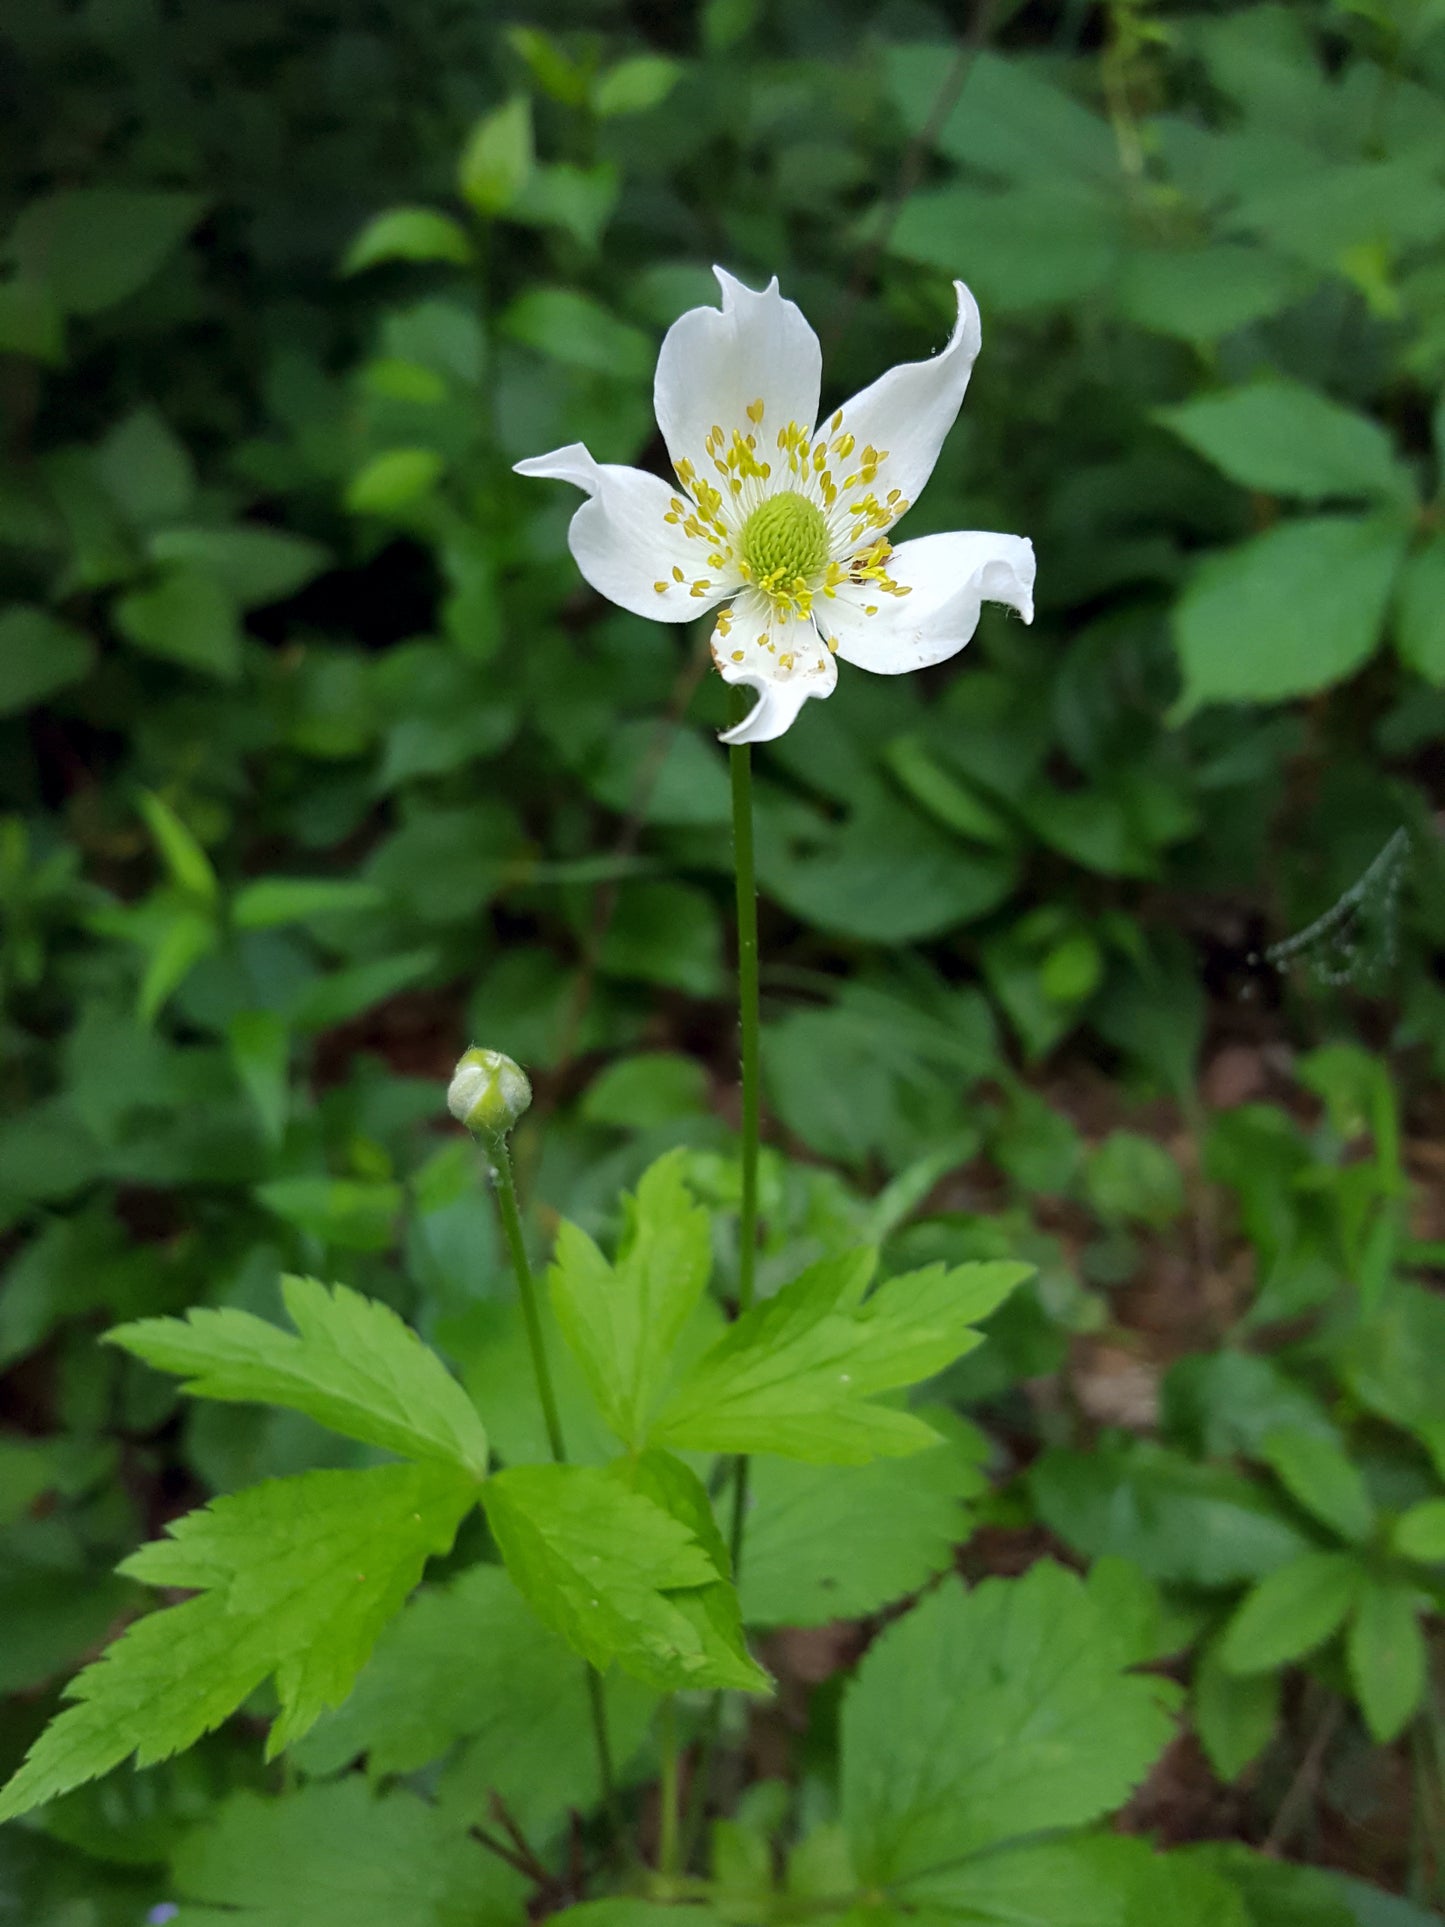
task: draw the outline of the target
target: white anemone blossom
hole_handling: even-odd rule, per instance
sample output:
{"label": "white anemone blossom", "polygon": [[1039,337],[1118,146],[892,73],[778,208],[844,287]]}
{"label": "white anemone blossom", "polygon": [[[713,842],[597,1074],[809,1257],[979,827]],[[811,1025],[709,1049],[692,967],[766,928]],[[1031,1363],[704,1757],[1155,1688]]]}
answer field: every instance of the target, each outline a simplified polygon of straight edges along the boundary
{"label": "white anemone blossom", "polygon": [[1029,540],[1007,534],[962,531],[892,544],[891,533],[927,481],[963,398],[982,337],[977,304],[964,284],[956,281],[957,321],[947,346],[931,360],[897,366],[840,408],[819,420],[821,353],[818,339],[796,305],[781,296],[776,278],[759,294],[718,268],[723,306],[692,309],[677,320],[664,338],[655,375],[655,411],[676,478],[675,485],[628,466],[598,464],[581,443],[520,462],[517,473],[572,482],[590,496],[570,523],[569,545],[582,574],[601,594],[632,613],[677,623],[718,608],[710,653],[725,682],[752,686],[760,700],[722,740],[733,743],[772,741],[792,725],[806,698],[828,696],[837,684],[837,659],[875,673],[896,674],[943,662],[971,640],[984,600],[1006,603],[1030,622],[1036,558]]}

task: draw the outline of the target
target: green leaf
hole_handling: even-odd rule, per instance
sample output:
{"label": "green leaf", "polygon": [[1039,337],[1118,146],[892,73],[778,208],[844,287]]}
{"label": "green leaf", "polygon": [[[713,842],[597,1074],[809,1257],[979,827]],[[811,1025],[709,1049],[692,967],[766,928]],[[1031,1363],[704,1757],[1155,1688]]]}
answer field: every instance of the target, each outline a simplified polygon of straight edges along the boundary
{"label": "green leaf", "polygon": [[624,59],[597,77],[592,90],[593,110],[601,119],[644,112],[661,104],[671,93],[684,72],[683,64],[665,56],[646,54]]}
{"label": "green leaf", "polygon": [[525,1882],[468,1836],[468,1830],[413,1793],[399,1788],[381,1795],[358,1775],[327,1785],[309,1787],[273,1800],[247,1790],[231,1794],[186,1836],[173,1861],[173,1877],[182,1905],[174,1927],[358,1927],[471,1927],[478,1922],[497,1923],[524,1918]]}
{"label": "green leaf", "polygon": [[1420,1705],[1428,1679],[1428,1652],[1420,1624],[1414,1588],[1397,1584],[1368,1583],[1361,1594],[1346,1642],[1350,1675],[1370,1732],[1377,1742],[1386,1744],[1398,1738]]}
{"label": "green leaf", "polygon": [[254,1107],[269,1143],[279,1144],[284,1138],[289,1106],[290,1034],[283,1020],[274,1011],[257,1009],[238,1012],[227,1025],[227,1038],[233,1066]]}
{"label": "green leaf", "polygon": [[534,226],[564,230],[587,252],[594,253],[617,203],[621,185],[620,172],[614,164],[605,162],[585,168],[562,162],[535,166],[519,196],[506,210],[509,219]]}
{"label": "green leaf", "polygon": [[1199,1739],[1215,1772],[1225,1781],[1232,1781],[1262,1752],[1277,1730],[1281,1706],[1282,1677],[1277,1670],[1242,1676],[1229,1672],[1220,1662],[1216,1643],[1212,1642],[1204,1649],[1194,1670],[1192,1710]]}
{"label": "green leaf", "polygon": [[184,1749],[228,1716],[273,1673],[283,1708],[267,1742],[270,1756],[299,1736],[326,1705],[343,1699],[379,1632],[412,1589],[429,1554],[447,1551],[478,1490],[476,1482],[445,1467],[387,1466],[361,1471],[319,1471],[254,1487],[173,1523],[171,1538],[143,1547],[120,1570],[155,1585],[200,1588],[198,1596],[136,1622],[68,1688],[72,1704],[45,1730],[0,1798],[0,1819],[14,1816],[110,1769],[134,1752],[141,1767]]}
{"label": "green leaf", "polygon": [[262,1205],[324,1245],[359,1251],[383,1251],[392,1244],[405,1197],[401,1186],[393,1182],[312,1175],[273,1179],[255,1187],[255,1196]]}
{"label": "green leaf", "polygon": [[701,738],[696,731],[655,718],[626,720],[609,728],[605,742],[599,746],[599,761],[587,771],[588,788],[594,796],[625,817],[638,808],[646,822],[690,826],[713,826],[730,822],[731,804],[726,765],[715,747]]}
{"label": "green leaf", "polygon": [[385,210],[370,220],[353,241],[345,257],[342,273],[354,274],[379,263],[400,260],[415,262],[443,261],[464,266],[474,258],[471,241],[465,230],[451,217],[425,207],[398,207]]}
{"label": "green leaf", "polygon": [[241,525],[225,528],[168,528],[153,534],[147,547],[157,562],[193,568],[220,583],[242,609],[261,606],[287,598],[326,569],[330,562],[329,552],[319,544],[283,530],[254,525]]}
{"label": "green leaf", "polygon": [[294,1335],[243,1310],[195,1308],[184,1319],[150,1318],[117,1327],[103,1336],[156,1368],[184,1377],[186,1393],[222,1401],[273,1403],[303,1412],[343,1435],[412,1458],[442,1461],[481,1479],[487,1468],[487,1436],[473,1405],[442,1363],[388,1306],[336,1285],[330,1289],[312,1278],[288,1277],[281,1283],[287,1311],[297,1329]]}
{"label": "green leaf", "polygon": [[1300,271],[1261,248],[1210,240],[1207,244],[1180,248],[1145,248],[1130,250],[1122,264],[1116,297],[1121,314],[1141,328],[1199,345],[1210,345],[1247,324],[1281,312],[1294,297]]}
{"label": "green leaf", "polygon": [[104,437],[96,452],[95,465],[108,492],[133,524],[142,527],[183,514],[191,505],[197,492],[197,477],[190,453],[158,412],[142,407],[126,417]]}
{"label": "green leaf", "polygon": [[513,1467],[492,1477],[482,1490],[488,1521],[514,1581],[535,1612],[591,1664],[602,1669],[613,1662],[660,1691],[714,1686],[757,1690],[762,1677],[741,1651],[719,1659],[715,1643],[683,1609],[689,1595],[717,1584],[717,1565],[694,1531],[641,1491],[628,1490],[625,1470],[559,1465]]}
{"label": "green leaf", "polygon": [[308,922],[312,917],[351,913],[379,908],[386,902],[385,893],[373,884],[345,879],[271,877],[258,879],[245,885],[231,901],[231,918],[236,928],[245,930],[262,929],[295,922]]}
{"label": "green leaf", "polygon": [[1168,1681],[1123,1673],[1115,1663],[1107,1627],[1078,1577],[1045,1560],[1016,1581],[989,1579],[970,1592],[948,1582],[886,1631],[870,1649],[845,1697],[842,1725],[842,1812],[861,1882],[880,1886],[920,1876],[1031,1833],[1085,1825],[1122,1803],[1172,1735],[1176,1690]]}
{"label": "green leaf", "polygon": [[199,841],[176,813],[161,797],[150,791],[142,791],[138,797],[139,808],[175,885],[203,903],[214,903],[219,887],[214,868]]}
{"label": "green leaf", "polygon": [[1089,1453],[1058,1449],[1046,1452],[1030,1472],[1030,1485],[1041,1519],[1072,1548],[1093,1558],[1110,1553],[1133,1560],[1154,1578],[1208,1588],[1228,1586],[1265,1575],[1306,1550],[1310,1542],[1251,1481],[1225,1467],[1202,1466],[1180,1455],[1148,1443],[1107,1438]]}
{"label": "green leaf", "polygon": [[1379,423],[1295,381],[1272,377],[1237,389],[1205,395],[1157,412],[1157,418],[1240,486],[1313,502],[1372,497],[1408,502],[1414,494],[1410,479],[1397,462],[1392,440]]}
{"label": "green leaf", "polygon": [[653,1427],[653,1441],[683,1449],[742,1452],[770,1452],[819,1464],[861,1464],[880,1456],[905,1456],[935,1443],[938,1435],[920,1419],[876,1400],[878,1395],[930,1378],[983,1342],[973,1324],[988,1315],[1031,1272],[1030,1266],[1001,1262],[929,1268],[890,1280],[863,1302],[877,1254],[865,1249],[817,1264],[769,1300],[740,1317],[692,1369]]}
{"label": "green leaf", "polygon": [[[760,826],[759,872],[764,892],[822,931],[855,939],[872,946],[897,946],[940,934],[985,915],[1007,897],[1016,879],[1017,862],[1011,852],[964,846],[900,801],[869,785],[841,826],[819,824],[818,837],[809,836],[807,849],[794,850],[768,832],[766,818]],[[772,744],[773,756],[788,754]]]}
{"label": "green leaf", "polygon": [[534,140],[531,103],[527,95],[519,95],[478,121],[467,141],[459,163],[458,184],[463,198],[484,217],[505,212],[524,188],[535,166]]}
{"label": "green leaf", "polygon": [[615,912],[600,949],[599,967],[604,975],[665,985],[703,998],[717,995],[723,987],[721,927],[715,903],[706,893],[687,884],[659,881],[626,881],[618,895]]}
{"label": "green leaf", "polygon": [[1219,1649],[1220,1665],[1234,1674],[1254,1674],[1284,1665],[1309,1653],[1333,1637],[1356,1602],[1365,1579],[1362,1567],[1347,1553],[1307,1552],[1268,1576],[1247,1595],[1225,1628]]}
{"label": "green leaf", "polygon": [[694,1057],[672,1052],[646,1052],[619,1059],[602,1070],[588,1087],[581,1101],[580,1114],[587,1122],[629,1130],[643,1130],[707,1112],[709,1091],[707,1071]]}
{"label": "green leaf", "polygon": [[933,136],[943,153],[1006,179],[1050,181],[1084,176],[1112,182],[1118,178],[1117,149],[1108,124],[1057,82],[1052,64],[1042,58],[981,52],[970,60],[964,85],[941,127],[936,126],[940,63],[947,63],[953,50],[935,45],[891,47],[887,53],[888,84],[912,132]]}
{"label": "green leaf", "polygon": [[1135,1221],[1161,1228],[1180,1216],[1185,1204],[1184,1185],[1178,1166],[1165,1148],[1155,1140],[1133,1131],[1115,1130],[1091,1154],[1085,1170],[1085,1188],[1091,1205],[1104,1221]]}
{"label": "green leaf", "polygon": [[1104,289],[1119,271],[1125,234],[1117,204],[1074,176],[1061,175],[995,190],[963,183],[916,191],[906,202],[888,238],[889,253],[951,272],[967,257],[971,284],[982,302],[1001,313],[1019,313],[1079,301]]}
{"label": "green leaf", "polygon": [[1292,1496],[1311,1515],[1347,1541],[1362,1545],[1373,1532],[1375,1513],[1362,1476],[1337,1441],[1313,1431],[1289,1428],[1270,1431],[1263,1440],[1259,1451]]}
{"label": "green leaf", "polygon": [[758,1625],[809,1626],[867,1615],[913,1592],[951,1565],[955,1549],[968,1537],[971,1520],[963,1502],[987,1487],[978,1467],[988,1444],[972,1427],[941,1413],[935,1420],[945,1439],[939,1447],[904,1461],[884,1459],[867,1466],[810,1466],[764,1456],[752,1467],[740,1584],[745,1622]]}
{"label": "green leaf", "polygon": [[65,356],[65,319],[49,286],[41,277],[16,273],[0,281],[0,352],[25,356],[50,365],[59,365]]}
{"label": "green leaf", "polygon": [[243,638],[236,601],[216,577],[190,567],[170,567],[153,587],[132,591],[115,604],[114,618],[122,633],[140,650],[231,683],[240,673]]}
{"label": "green leaf", "polygon": [[353,513],[385,516],[410,505],[429,493],[440,478],[446,466],[444,457],[434,449],[422,447],[398,447],[376,454],[350,481],[345,494],[346,505]]}
{"label": "green leaf", "polygon": [[64,188],[28,204],[12,229],[8,249],[24,273],[43,280],[64,312],[87,315],[117,304],[143,287],[197,222],[205,204],[202,198],[191,193],[105,187]]}
{"label": "green leaf", "polygon": [[95,661],[95,645],[86,634],[37,607],[14,605],[0,613],[0,715],[18,714],[85,678]]}
{"label": "green leaf", "polygon": [[1298,1865],[1233,1845],[1194,1849],[1194,1853],[1220,1868],[1245,1897],[1253,1927],[1441,1927],[1441,1917],[1369,1885],[1314,1866]]}
{"label": "green leaf", "polygon": [[1407,537],[1404,523],[1384,515],[1367,518],[1321,517],[1287,523],[1236,548],[1211,556],[1197,569],[1176,610],[1176,638],[1185,674],[1184,710],[1192,711],[1209,702],[1273,702],[1323,689],[1356,671],[1374,651]]}
{"label": "green leaf", "polygon": [[693,1627],[701,1649],[716,1678],[746,1691],[771,1692],[771,1679],[749,1656],[744,1639],[739,1598],[733,1579],[732,1562],[705,1489],[697,1475],[670,1453],[652,1450],[615,1462],[609,1475],[654,1502],[693,1533],[711,1562],[716,1582],[693,1591],[670,1593],[670,1603]]}
{"label": "green leaf", "polygon": [[1395,1521],[1393,1536],[1394,1549],[1405,1557],[1423,1563],[1445,1562],[1445,1497],[1418,1502]]}
{"label": "green leaf", "polygon": [[1445,685],[1445,535],[1435,534],[1408,558],[1401,572],[1395,616],[1395,641],[1402,659],[1435,686]]}
{"label": "green leaf", "polygon": [[[296,1758],[306,1774],[335,1774],[364,1752],[373,1776],[415,1773],[463,1745],[444,1770],[437,1790],[447,1811],[485,1812],[488,1791],[495,1787],[524,1831],[551,1833],[573,1808],[586,1813],[601,1796],[596,1749],[577,1741],[590,1719],[585,1671],[567,1645],[532,1612],[503,1567],[482,1564],[442,1589],[422,1589],[384,1633],[352,1693],[337,1711],[324,1715],[299,1747]],[[611,1741],[619,1767],[636,1751],[656,1704],[653,1694],[617,1672],[606,1683]]]}
{"label": "green leaf", "polygon": [[515,299],[503,314],[499,324],[503,332],[548,358],[570,367],[612,375],[623,382],[641,381],[649,376],[656,356],[652,339],[641,330],[619,319],[588,294],[560,287],[534,286]]}
{"label": "green leaf", "polygon": [[166,913],[150,944],[148,962],[137,994],[137,1011],[143,1023],[152,1024],[162,1007],[199,961],[218,946],[219,932],[212,912],[190,909],[171,900],[157,906]]}
{"label": "green leaf", "polygon": [[712,1260],[709,1216],[695,1204],[684,1183],[685,1153],[674,1152],[654,1163],[640,1180],[615,1268],[585,1233],[566,1221],[560,1229],[549,1282],[552,1304],[560,1329],[583,1370],[599,1408],[620,1441],[633,1448],[643,1443],[654,1405],[667,1380],[675,1347],[706,1289]]}

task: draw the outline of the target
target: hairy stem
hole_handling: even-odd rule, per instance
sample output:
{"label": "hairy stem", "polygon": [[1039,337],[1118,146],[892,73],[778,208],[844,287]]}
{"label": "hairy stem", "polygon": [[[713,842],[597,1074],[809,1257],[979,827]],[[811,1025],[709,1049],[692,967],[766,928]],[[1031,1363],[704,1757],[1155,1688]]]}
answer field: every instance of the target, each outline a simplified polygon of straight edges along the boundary
{"label": "hairy stem", "polygon": [[[541,1322],[536,1285],[526,1250],[512,1169],[505,1137],[500,1134],[484,1143],[484,1154],[489,1158],[499,1217],[512,1261],[520,1298],[533,1370],[553,1461],[566,1464],[567,1455]],[[606,1709],[600,1676],[589,1664],[584,1669],[602,1794],[616,1834],[620,1837],[618,1801]]]}
{"label": "hairy stem", "polygon": [[750,745],[731,746],[730,760],[738,935],[738,975],[741,1045],[742,1095],[742,1156],[739,1243],[738,1303],[740,1313],[751,1309],[755,1293],[758,1204],[758,1167],[760,1103],[759,963]]}
{"label": "hairy stem", "polygon": [[505,1136],[498,1135],[487,1144],[499,1217],[511,1257],[520,1297],[532,1364],[552,1457],[556,1463],[565,1463],[567,1457],[540,1319],[535,1282],[526,1251],[514,1179]]}

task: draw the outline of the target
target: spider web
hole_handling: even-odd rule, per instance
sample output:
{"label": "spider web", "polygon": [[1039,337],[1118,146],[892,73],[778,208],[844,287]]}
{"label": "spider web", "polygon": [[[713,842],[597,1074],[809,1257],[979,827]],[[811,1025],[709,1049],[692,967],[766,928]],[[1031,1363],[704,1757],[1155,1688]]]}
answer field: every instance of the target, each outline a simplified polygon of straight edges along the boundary
{"label": "spider web", "polygon": [[1411,837],[1403,825],[1394,832],[1363,873],[1330,908],[1303,929],[1254,954],[1249,961],[1268,965],[1282,972],[1301,966],[1319,983],[1333,987],[1376,982],[1393,968],[1398,954],[1400,888],[1410,865]]}

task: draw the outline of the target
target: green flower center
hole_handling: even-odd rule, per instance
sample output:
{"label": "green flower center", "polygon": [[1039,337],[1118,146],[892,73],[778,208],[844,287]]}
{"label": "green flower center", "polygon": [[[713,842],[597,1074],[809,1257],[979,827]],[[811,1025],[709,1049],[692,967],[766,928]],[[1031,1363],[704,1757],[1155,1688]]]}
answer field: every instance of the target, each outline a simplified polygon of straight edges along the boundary
{"label": "green flower center", "polygon": [[767,592],[777,589],[787,590],[808,582],[824,568],[829,558],[829,535],[824,515],[814,503],[795,491],[781,491],[764,500],[748,517],[741,534],[741,556],[755,585]]}

